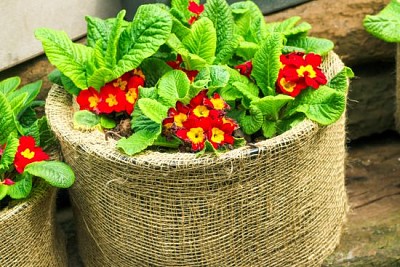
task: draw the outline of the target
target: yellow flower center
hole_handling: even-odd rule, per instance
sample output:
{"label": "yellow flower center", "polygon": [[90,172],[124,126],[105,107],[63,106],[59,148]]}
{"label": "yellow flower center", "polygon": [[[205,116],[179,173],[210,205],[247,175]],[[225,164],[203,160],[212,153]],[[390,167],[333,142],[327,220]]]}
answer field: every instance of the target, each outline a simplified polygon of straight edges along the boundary
{"label": "yellow flower center", "polygon": [[279,62],[279,66],[281,70],[286,66],[286,65],[281,62]]}
{"label": "yellow flower center", "polygon": [[184,123],[187,119],[187,115],[183,113],[179,113],[179,114],[174,116],[174,121],[176,126],[181,127],[183,127],[183,121]]}
{"label": "yellow flower center", "polygon": [[116,95],[110,94],[109,93],[107,100],[106,98],[106,103],[111,107],[116,106],[114,105],[118,105],[118,102],[116,98]]}
{"label": "yellow flower center", "polygon": [[135,88],[130,88],[126,94],[126,100],[131,104],[135,103],[136,99],[137,99],[137,95],[136,90]]}
{"label": "yellow flower center", "polygon": [[28,159],[32,159],[35,155],[35,152],[30,150],[28,147],[27,149],[26,149],[22,152],[21,153],[22,156]]}
{"label": "yellow flower center", "polygon": [[231,125],[234,125],[233,121],[224,117],[222,117],[222,120],[223,124],[227,124],[227,123]]}
{"label": "yellow flower center", "polygon": [[202,128],[200,127],[196,127],[198,128],[191,128],[189,132],[188,130],[187,136],[192,143],[197,144],[204,142],[204,133]]}
{"label": "yellow flower center", "polygon": [[299,77],[304,77],[306,72],[307,72],[309,77],[311,78],[315,78],[316,77],[316,73],[312,66],[310,65],[306,65],[308,66],[301,66],[299,67],[301,68],[297,69],[297,73]]}
{"label": "yellow flower center", "polygon": [[220,142],[224,141],[224,132],[221,130],[217,128],[212,128],[212,132],[211,141],[215,143],[222,143]]}
{"label": "yellow flower center", "polygon": [[89,103],[91,108],[93,108],[97,107],[99,100],[98,96],[94,95],[92,97],[91,95],[88,99]]}
{"label": "yellow flower center", "polygon": [[282,87],[283,87],[285,91],[289,92],[293,92],[295,88],[296,84],[297,83],[291,82],[287,82],[285,78],[281,78],[280,83]]}
{"label": "yellow flower center", "polygon": [[198,117],[208,117],[209,115],[209,111],[207,107],[203,105],[198,105],[193,111],[194,114]]}
{"label": "yellow flower center", "polygon": [[125,90],[126,86],[128,82],[123,80],[120,78],[118,78],[113,84],[114,87],[117,87],[123,90]]}
{"label": "yellow flower center", "polygon": [[210,99],[210,100],[214,107],[214,109],[219,110],[223,110],[225,106],[225,104],[224,100],[223,100],[219,98],[214,98]]}
{"label": "yellow flower center", "polygon": [[141,71],[143,70],[138,69],[134,69],[133,71],[133,75],[136,75],[144,79],[145,81],[145,76],[143,72]]}

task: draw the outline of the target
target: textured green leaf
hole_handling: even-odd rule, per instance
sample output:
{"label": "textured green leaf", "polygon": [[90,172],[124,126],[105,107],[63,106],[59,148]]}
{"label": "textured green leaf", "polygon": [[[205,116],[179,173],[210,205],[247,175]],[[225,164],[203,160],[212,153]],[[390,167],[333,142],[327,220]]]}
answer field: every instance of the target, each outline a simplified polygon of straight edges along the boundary
{"label": "textured green leaf", "polygon": [[214,64],[224,64],[231,58],[238,43],[238,36],[234,35],[235,26],[233,16],[230,7],[225,0],[208,0],[205,5],[205,9],[203,13],[202,12],[202,17],[206,17],[210,19],[213,23],[216,30],[217,37],[216,58]]}
{"label": "textured green leaf", "polygon": [[[152,120],[144,115],[139,106],[137,105],[134,110],[132,114],[132,119],[131,121],[132,125],[132,129],[136,132],[143,131],[141,130],[153,132],[158,130],[160,126],[160,123],[157,123]],[[166,118],[167,114],[165,114]]]}
{"label": "textured green leaf", "polygon": [[[107,45],[107,49],[106,49],[104,58],[106,63],[106,67],[110,68],[110,69],[114,67],[116,65],[117,61],[117,52],[118,48],[119,38],[123,30],[124,30],[123,25],[123,19],[126,13],[126,11],[125,10],[121,10],[117,15],[113,23]],[[115,76],[117,77],[113,77],[111,78],[116,78],[120,76]]]}
{"label": "textured green leaf", "polygon": [[[158,99],[158,96],[157,91],[155,87],[143,87],[139,88],[139,98],[143,98]],[[147,80],[146,81],[147,83]]]}
{"label": "textured green leaf", "polygon": [[300,38],[288,39],[287,44],[287,46],[296,47],[300,48],[306,53],[310,53],[312,52],[317,54],[324,55],[326,54],[333,49],[334,45],[335,44],[331,41],[326,39],[313,37],[304,37]]}
{"label": "textured green leaf", "polygon": [[115,120],[108,117],[104,115],[101,115],[100,118],[100,123],[101,127],[107,129],[111,129],[115,127],[116,127],[116,123]]}
{"label": "textured green leaf", "polygon": [[105,83],[110,81],[117,77],[110,69],[104,68],[98,68],[100,69],[96,69],[95,71],[90,77],[88,81],[88,86],[91,87],[96,88],[94,89],[100,90],[100,89]]}
{"label": "textured green leaf", "polygon": [[17,175],[15,180],[15,184],[10,186],[7,193],[11,198],[16,199],[23,199],[29,196],[30,193],[32,188],[32,175],[28,173],[25,172],[22,174]]}
{"label": "textured green leaf", "polygon": [[201,18],[192,25],[190,34],[185,37],[182,41],[182,44],[188,49],[190,53],[197,55],[205,60],[208,64],[212,64],[215,58],[216,47],[217,37],[215,29],[212,21],[207,18]]}
{"label": "textured green leaf", "polygon": [[288,117],[281,119],[283,120],[278,121],[277,128],[277,134],[280,134],[285,132],[291,129],[304,120],[307,117],[302,113],[296,113],[295,115]]}
{"label": "textured green leaf", "polygon": [[313,28],[312,27],[309,23],[305,22],[303,22],[295,26],[291,29],[285,32],[285,36],[288,38],[290,38],[306,36],[308,32],[309,31]]}
{"label": "textured green leaf", "polygon": [[37,119],[37,116],[35,111],[30,107],[28,107],[20,114],[19,119],[19,123],[20,123],[22,127],[28,127],[34,123]]}
{"label": "textured green leaf", "polygon": [[263,13],[255,3],[251,1],[242,1],[231,4],[231,6],[234,16],[236,27],[239,35],[243,36],[246,41],[261,44],[265,38],[267,34],[267,30]]}
{"label": "textured green leaf", "polygon": [[61,72],[57,69],[55,69],[49,73],[47,77],[49,81],[53,83],[61,86],[63,85],[61,79]]}
{"label": "textured green leaf", "polygon": [[263,136],[267,138],[271,138],[275,136],[277,132],[277,122],[275,121],[264,120],[263,125],[262,123],[262,128]]}
{"label": "textured green leaf", "polygon": [[275,85],[278,75],[280,67],[280,57],[283,46],[283,38],[282,34],[278,33],[270,34],[254,57],[252,75],[265,96],[270,95],[275,95]]}
{"label": "textured green leaf", "polygon": [[170,11],[173,16],[174,14],[174,17],[172,17],[173,24],[172,29],[171,31],[180,39],[182,40],[183,38],[191,33],[190,29],[183,24],[182,21],[183,20],[180,20],[175,16],[174,9],[171,9]]}
{"label": "textured green leaf", "polygon": [[76,86],[72,80],[63,74],[61,72],[61,79],[63,87],[67,92],[73,95],[75,95],[77,96],[81,90],[81,89]]}
{"label": "textured green leaf", "polygon": [[254,90],[255,88],[241,82],[234,82],[233,85],[241,94],[243,97],[248,99],[251,101],[255,101],[259,99],[258,95],[259,93],[259,91],[258,90]]}
{"label": "textured green leaf", "polygon": [[[339,92],[346,93],[348,89],[349,85],[348,78],[349,78],[349,68],[345,67],[333,78],[328,82],[327,86],[338,91]],[[350,73],[351,75],[352,73],[352,72]]]}
{"label": "textured green leaf", "polygon": [[226,67],[218,65],[212,65],[204,68],[200,71],[196,77],[197,82],[198,81],[207,81],[206,86],[209,90],[209,94],[210,94],[216,90],[224,87],[228,84],[229,80],[229,73]]}
{"label": "textured green leaf", "polygon": [[297,34],[301,32],[306,32],[311,29],[311,27],[308,23],[296,25],[301,19],[301,17],[297,16],[293,16],[289,18],[282,21],[278,22],[267,23],[267,28],[270,33],[281,33],[285,35],[290,35]]}
{"label": "textured green leaf", "polygon": [[16,137],[16,136],[12,134],[7,138],[6,145],[6,146],[0,159],[0,173],[3,173],[9,170],[9,166],[12,165],[19,145],[19,141]]}
{"label": "textured green leaf", "polygon": [[249,112],[250,110],[250,115],[242,115],[239,119],[239,123],[244,133],[250,135],[260,130],[264,121],[262,113],[259,109],[253,106],[251,106]]}
{"label": "textured green leaf", "polygon": [[9,191],[9,186],[1,184],[0,185],[0,200],[2,200],[6,195],[7,197],[8,189]]}
{"label": "textured green leaf", "polygon": [[391,0],[389,4],[382,10],[376,15],[368,15],[364,18],[363,23],[364,28],[365,26],[366,31],[374,36],[387,42],[400,42],[400,2],[397,0]]}
{"label": "textured green leaf", "polygon": [[106,50],[108,41],[110,35],[111,29],[110,24],[105,20],[96,17],[86,16],[85,18],[87,25],[87,45],[94,48],[96,44],[100,44],[100,48],[104,51]]}
{"label": "textured green leaf", "polygon": [[257,107],[267,119],[274,121],[277,121],[279,118],[279,114],[282,108],[289,102],[294,100],[294,98],[286,95],[280,94],[279,94],[275,96],[267,96],[262,98],[258,100],[252,101],[251,105],[253,105]]}
{"label": "textured green leaf", "polygon": [[296,112],[300,112],[305,114],[309,119],[314,121],[322,125],[328,125],[333,123],[339,119],[343,113],[345,109],[346,97],[343,93],[337,91],[326,86],[320,86],[318,90],[310,89],[312,88],[307,89],[300,94],[291,104],[288,108],[287,115],[291,115]]}
{"label": "textured green leaf", "polygon": [[236,50],[236,54],[241,57],[246,61],[252,59],[257,51],[261,48],[260,47],[257,43],[242,41],[244,42],[240,42],[239,45]]}
{"label": "textured green leaf", "polygon": [[[190,86],[190,82],[186,74],[182,71],[178,70],[174,70],[165,74],[160,80],[158,87],[158,93],[160,97],[161,102],[165,104],[170,107],[175,106],[176,102],[185,98],[189,91]],[[163,116],[165,117],[166,112]]]}
{"label": "textured green leaf", "polygon": [[56,187],[63,188],[68,188],[74,183],[75,179],[75,175],[71,167],[66,164],[62,162],[56,161],[42,161],[38,162],[34,162],[29,164],[25,167],[24,172],[31,174],[31,175],[39,177],[43,179],[51,185]]}
{"label": "textured green leaf", "polygon": [[100,117],[97,115],[87,110],[81,110],[74,113],[73,120],[74,128],[77,129],[88,130],[96,128],[99,125],[100,121]]}
{"label": "textured green leaf", "polygon": [[6,141],[9,135],[14,132],[16,133],[17,131],[14,118],[13,112],[11,107],[7,99],[4,95],[4,94],[0,93],[0,108],[1,112],[0,121],[0,144],[4,144]]}
{"label": "textured green leaf", "polygon": [[143,130],[136,132],[128,138],[124,138],[120,139],[117,143],[117,147],[123,150],[124,152],[125,153],[129,155],[133,155],[143,151],[150,146],[151,146],[161,133],[161,124],[159,124],[157,130],[151,131],[147,130]]}
{"label": "textured green leaf", "polygon": [[37,119],[34,123],[27,127],[22,127],[22,132],[21,134],[26,136],[30,136],[34,137],[35,140],[38,146],[40,143],[40,131],[38,122]]}
{"label": "textured green leaf", "polygon": [[[191,16],[193,16],[193,13],[192,13],[188,10],[189,2],[193,0],[171,0],[171,8],[177,10],[180,14],[180,18],[183,23],[187,23]],[[194,2],[198,3],[201,1],[197,0],[194,0]]]}
{"label": "textured green leaf", "polygon": [[172,24],[172,20],[169,13],[156,5],[141,5],[138,9],[133,21],[125,30],[121,35],[119,43],[121,58],[117,63],[114,73],[118,77],[131,70],[139,66],[144,59],[149,57],[157,51],[161,45],[165,43],[171,32]]}
{"label": "textured green leaf", "polygon": [[37,120],[40,134],[40,138],[37,140],[40,140],[40,145],[42,148],[53,147],[54,147],[55,144],[57,144],[57,139],[53,132],[50,128],[48,124],[47,118],[44,116]]}
{"label": "textured green leaf", "polygon": [[147,117],[153,121],[160,124],[166,116],[168,111],[168,107],[153,99],[143,98],[138,100],[138,105],[140,109],[146,117]]}
{"label": "textured green leaf", "polygon": [[178,148],[181,144],[182,146],[182,142],[179,138],[172,136],[172,138],[168,138],[162,135],[159,135],[158,137],[153,143],[154,146],[158,146],[170,148]]}
{"label": "textured green leaf", "polygon": [[155,58],[148,58],[144,60],[140,66],[146,78],[146,86],[151,87],[155,86],[163,75],[173,69],[168,65],[163,61],[163,60]]}
{"label": "textured green leaf", "polygon": [[17,93],[14,95],[14,93],[20,91],[18,90],[7,96],[13,97],[11,96],[13,95],[15,96],[12,98],[8,98],[9,104],[12,109],[14,116],[17,117],[17,116],[22,110],[25,106],[24,105],[26,101],[28,98],[28,93],[26,92]]}
{"label": "textured green leaf", "polygon": [[90,58],[93,52],[92,48],[80,44],[76,44],[71,41],[65,32],[42,28],[40,28],[35,31],[35,35],[42,43],[44,50],[49,61],[61,71],[65,75],[72,80],[77,87],[83,89],[88,87],[86,78],[88,75],[87,70],[88,58]]}
{"label": "textured green leaf", "polygon": [[21,81],[20,77],[14,76],[16,77],[11,77],[0,81],[0,93],[6,95],[11,92],[12,92],[17,89]]}
{"label": "textured green leaf", "polygon": [[229,81],[227,85],[220,90],[221,97],[226,101],[234,100],[242,98],[243,94],[233,85],[237,82],[244,84],[246,87],[245,91],[249,91],[249,93],[255,96],[259,96],[259,88],[245,76],[240,74],[237,70],[227,67],[226,68],[227,72],[228,70],[229,76]]}

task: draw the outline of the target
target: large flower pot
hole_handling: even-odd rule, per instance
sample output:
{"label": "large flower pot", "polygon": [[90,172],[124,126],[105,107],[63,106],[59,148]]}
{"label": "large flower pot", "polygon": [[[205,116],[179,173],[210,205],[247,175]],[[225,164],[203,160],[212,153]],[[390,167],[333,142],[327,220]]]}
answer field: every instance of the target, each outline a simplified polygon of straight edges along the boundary
{"label": "large flower pot", "polygon": [[68,266],[67,261],[66,248],[63,236],[57,227],[55,217],[56,189],[51,187],[43,182],[38,182],[34,187],[29,198],[25,200],[14,201],[10,208],[0,211],[0,231],[1,235],[0,250],[0,266],[15,267],[31,267],[29,266],[42,267],[54,266],[61,267]]}
{"label": "large flower pot", "polygon": [[[115,150],[115,140],[106,140],[100,131],[84,132],[73,129],[72,117],[73,113],[71,96],[58,86],[53,86],[49,93],[46,104],[47,116],[52,129],[60,141],[65,160],[75,171],[77,178],[70,194],[77,223],[79,250],[85,266],[290,266],[318,266],[333,251],[339,240],[347,209],[347,201],[344,183],[345,139],[345,117],[326,128],[307,120],[285,133],[274,138],[224,153],[219,156],[207,155],[199,157],[189,153],[165,153],[150,151],[130,157]],[[329,80],[342,69],[343,63],[332,52],[322,65]]]}

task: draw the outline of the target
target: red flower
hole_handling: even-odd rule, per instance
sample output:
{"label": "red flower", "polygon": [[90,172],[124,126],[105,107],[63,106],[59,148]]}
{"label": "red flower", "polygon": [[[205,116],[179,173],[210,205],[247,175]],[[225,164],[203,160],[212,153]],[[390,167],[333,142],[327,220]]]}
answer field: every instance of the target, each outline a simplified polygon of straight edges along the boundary
{"label": "red flower", "polygon": [[133,75],[130,79],[127,85],[127,89],[125,93],[126,101],[125,111],[129,114],[133,113],[134,107],[138,98],[139,92],[139,86],[144,86],[144,79],[137,75]]}
{"label": "red flower", "polygon": [[224,123],[222,118],[217,119],[219,120],[214,120],[212,121],[212,125],[207,133],[207,138],[213,146],[216,150],[217,149],[225,144],[229,144],[233,145],[234,141],[234,139],[232,135],[235,128],[233,124],[229,123]]}
{"label": "red flower", "polygon": [[176,130],[176,136],[184,141],[190,143],[193,151],[198,151],[203,149],[204,148],[204,144],[206,140],[206,133],[209,127],[210,123],[210,119],[200,119],[193,117],[190,118],[183,123],[184,128]]}
{"label": "red flower", "polygon": [[125,90],[127,86],[129,80],[131,76],[131,73],[129,72],[127,72],[120,77],[106,84],[107,85],[109,85],[117,89]]}
{"label": "red flower", "polygon": [[321,56],[311,53],[306,55],[303,53],[298,52],[296,53],[292,53],[285,55],[280,56],[281,67],[278,76],[277,83],[277,92],[289,95],[293,97],[297,96],[301,91],[308,87],[313,87],[314,89],[318,89],[320,85],[323,85],[327,83],[327,79],[320,69],[320,65],[322,61]]}
{"label": "red flower", "polygon": [[222,99],[218,93],[214,93],[213,97],[210,100],[214,109],[217,110],[224,111],[222,110],[230,109],[229,105]]}
{"label": "red flower", "polygon": [[109,85],[106,85],[101,88],[100,94],[101,100],[98,106],[100,112],[108,114],[114,112],[120,112],[125,110],[126,102],[126,97],[124,92],[120,89],[115,88]]}
{"label": "red flower", "polygon": [[92,87],[89,87],[88,89],[80,91],[76,99],[76,100],[80,107],[80,110],[86,110],[93,111],[97,113],[99,112],[98,107],[100,100],[100,96],[98,92]]}
{"label": "red flower", "polygon": [[19,140],[19,144],[16,155],[15,156],[14,163],[15,169],[16,167],[17,172],[22,173],[24,170],[25,166],[33,162],[43,161],[44,160],[48,160],[49,156],[39,147],[38,148],[35,144],[35,140],[33,137],[29,136],[22,136]]}
{"label": "red flower", "polygon": [[253,66],[251,61],[247,61],[242,64],[240,64],[234,67],[236,69],[238,69],[241,74],[249,78],[251,74]]}
{"label": "red flower", "polygon": [[202,4],[197,4],[196,2],[192,1],[189,2],[188,10],[195,15],[191,17],[188,22],[191,25],[198,19],[200,15],[204,10],[204,5]]}
{"label": "red flower", "polygon": [[189,108],[179,101],[176,104],[176,108],[170,108],[168,111],[168,116],[167,118],[163,120],[163,125],[167,130],[174,126],[179,128],[183,128],[183,124],[188,118],[189,112]]}

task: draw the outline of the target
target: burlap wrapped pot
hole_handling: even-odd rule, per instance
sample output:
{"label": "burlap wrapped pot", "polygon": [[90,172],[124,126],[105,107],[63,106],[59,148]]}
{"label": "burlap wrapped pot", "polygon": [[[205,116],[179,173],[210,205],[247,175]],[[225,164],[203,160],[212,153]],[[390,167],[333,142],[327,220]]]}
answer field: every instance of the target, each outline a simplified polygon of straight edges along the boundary
{"label": "burlap wrapped pot", "polygon": [[[76,171],[77,179],[70,192],[77,224],[79,248],[85,266],[228,266],[318,266],[332,252],[338,243],[347,209],[347,201],[344,183],[345,138],[344,117],[331,126],[321,127],[307,120],[280,136],[258,143],[253,147],[245,147],[224,153],[219,156],[207,155],[201,157],[188,153],[165,153],[150,151],[130,157],[118,152],[115,148],[115,140],[106,140],[100,131],[82,132],[73,129],[72,120],[73,113],[71,97],[60,87],[54,85],[48,96],[46,106],[49,123],[60,141],[66,162]],[[329,79],[343,69],[343,63],[332,52],[324,62],[323,68]]]}
{"label": "burlap wrapped pot", "polygon": [[51,266],[64,267],[68,266],[67,261],[66,248],[63,236],[57,227],[55,217],[56,189],[51,187],[42,181],[38,181],[33,188],[30,197],[26,199],[15,201],[10,208],[0,211],[0,231],[1,235],[0,250],[0,266],[15,267],[47,267]]}

